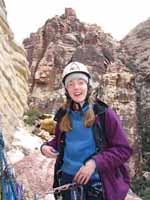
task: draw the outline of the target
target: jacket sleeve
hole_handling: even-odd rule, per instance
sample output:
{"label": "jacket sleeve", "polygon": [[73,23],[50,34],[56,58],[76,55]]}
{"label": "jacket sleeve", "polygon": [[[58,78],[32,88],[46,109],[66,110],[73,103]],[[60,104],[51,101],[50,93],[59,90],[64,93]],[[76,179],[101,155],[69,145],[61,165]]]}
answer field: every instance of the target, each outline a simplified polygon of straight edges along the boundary
{"label": "jacket sleeve", "polygon": [[108,172],[112,170],[113,169],[118,167],[124,163],[128,160],[132,153],[132,150],[129,145],[128,141],[126,137],[121,123],[116,113],[110,108],[108,108],[105,114],[105,129],[106,139],[107,143],[105,148],[99,153],[94,156],[93,159],[95,160],[97,168],[101,172]]}

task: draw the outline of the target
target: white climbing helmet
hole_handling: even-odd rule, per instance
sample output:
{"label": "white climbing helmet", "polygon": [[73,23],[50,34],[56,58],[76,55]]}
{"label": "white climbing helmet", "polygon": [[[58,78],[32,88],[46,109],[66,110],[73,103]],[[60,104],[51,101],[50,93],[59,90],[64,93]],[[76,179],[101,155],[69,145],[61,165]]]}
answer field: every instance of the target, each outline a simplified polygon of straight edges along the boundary
{"label": "white climbing helmet", "polygon": [[62,76],[62,81],[65,86],[65,82],[66,76],[67,78],[70,74],[77,73],[85,74],[88,78],[89,79],[91,79],[91,76],[85,65],[79,62],[72,62],[68,64],[64,69]]}

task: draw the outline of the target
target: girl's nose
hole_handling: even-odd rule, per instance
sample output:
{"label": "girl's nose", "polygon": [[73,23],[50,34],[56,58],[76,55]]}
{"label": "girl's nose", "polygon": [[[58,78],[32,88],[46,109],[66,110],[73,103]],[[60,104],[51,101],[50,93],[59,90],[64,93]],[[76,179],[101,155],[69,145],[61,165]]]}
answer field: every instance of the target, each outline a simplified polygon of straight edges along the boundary
{"label": "girl's nose", "polygon": [[74,86],[75,89],[79,88],[79,84],[77,83],[75,83]]}

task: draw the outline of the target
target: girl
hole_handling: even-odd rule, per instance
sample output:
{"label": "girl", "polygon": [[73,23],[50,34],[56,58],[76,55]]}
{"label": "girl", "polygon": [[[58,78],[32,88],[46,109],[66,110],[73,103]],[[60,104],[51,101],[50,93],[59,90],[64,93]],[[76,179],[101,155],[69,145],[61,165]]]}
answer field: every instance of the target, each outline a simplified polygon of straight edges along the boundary
{"label": "girl", "polygon": [[[62,81],[64,85],[66,93],[66,105],[60,108],[55,117],[57,124],[54,139],[45,143],[41,147],[41,152],[47,157],[56,158],[54,181],[54,187],[58,186],[58,172],[61,172],[61,176],[59,181],[59,185],[75,182],[76,183],[83,186],[84,195],[84,199],[89,200],[124,200],[129,188],[129,177],[124,163],[130,158],[132,150],[129,145],[120,121],[114,111],[104,103],[98,100],[92,102],[90,97],[91,93],[91,75],[84,64],[77,62],[70,62],[65,68],[62,77]],[[71,200],[71,190],[63,191],[63,200]]]}

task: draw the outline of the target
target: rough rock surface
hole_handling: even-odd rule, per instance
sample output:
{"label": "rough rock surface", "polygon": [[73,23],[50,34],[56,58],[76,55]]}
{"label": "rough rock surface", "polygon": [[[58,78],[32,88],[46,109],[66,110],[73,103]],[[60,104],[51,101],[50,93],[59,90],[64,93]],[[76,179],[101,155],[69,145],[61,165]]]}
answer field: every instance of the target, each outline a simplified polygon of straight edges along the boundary
{"label": "rough rock surface", "polygon": [[20,161],[15,163],[14,167],[17,169],[16,173],[18,181],[20,181],[24,186],[25,190],[24,199],[26,200],[30,200],[35,198],[35,195],[43,199],[45,199],[44,198],[50,189],[52,189],[53,177],[53,168],[55,160],[51,159],[47,159],[43,156],[37,151],[36,151],[30,155],[25,157],[25,158]]}
{"label": "rough rock surface", "polygon": [[6,10],[5,6],[4,1],[1,0],[0,3],[0,94],[1,98],[0,103],[0,114],[2,115],[3,119],[3,125],[5,137],[10,141],[11,141],[12,134],[15,126],[16,127],[22,120],[21,119],[23,115],[24,111],[28,106],[27,105],[27,101],[28,83],[27,83],[29,76],[28,63],[26,59],[26,55],[24,49],[16,44],[13,34],[7,22]]}
{"label": "rough rock surface", "polygon": [[137,96],[138,116],[138,124],[140,132],[142,139],[142,143],[144,146],[144,150],[147,151],[146,156],[147,157],[149,157],[149,161],[148,165],[150,166],[150,152],[150,139],[150,52],[150,40],[149,36],[150,30],[150,18],[145,21],[137,25],[121,42],[122,46],[125,50],[126,54],[126,60],[127,64],[135,74],[135,83]]}
{"label": "rough rock surface", "polygon": [[0,17],[3,18],[4,21],[7,21],[7,13],[5,4],[4,0],[0,0]]}
{"label": "rough rock surface", "polygon": [[140,173],[140,158],[139,139],[137,123],[138,124],[137,112],[136,97],[136,93],[134,87],[134,76],[130,71],[128,68],[118,68],[116,64],[111,64],[108,68],[107,72],[103,75],[102,80],[103,89],[100,90],[103,92],[102,99],[106,102],[113,107],[113,108],[117,113],[119,115],[122,122],[125,130],[128,135],[129,142],[133,148],[134,152],[134,153],[130,160],[130,168],[131,174],[133,177]]}

